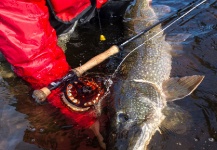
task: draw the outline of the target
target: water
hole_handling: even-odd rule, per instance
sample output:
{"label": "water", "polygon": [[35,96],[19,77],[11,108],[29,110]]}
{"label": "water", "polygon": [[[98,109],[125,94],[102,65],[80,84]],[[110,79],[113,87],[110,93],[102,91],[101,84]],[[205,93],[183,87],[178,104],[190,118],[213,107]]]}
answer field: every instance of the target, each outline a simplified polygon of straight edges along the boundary
{"label": "water", "polygon": [[[165,31],[167,39],[173,47],[173,66],[171,76],[182,76],[198,74],[205,75],[204,80],[194,93],[184,99],[173,102],[177,105],[173,111],[182,110],[187,117],[183,119],[183,123],[171,129],[169,124],[161,127],[161,132],[156,132],[151,141],[148,148],[152,150],[169,150],[174,149],[181,150],[185,149],[192,150],[212,150],[217,149],[217,58],[217,2],[211,6],[206,5],[200,6],[204,10],[197,9]],[[20,150],[29,149],[33,150],[46,149],[46,150],[55,149],[61,150],[78,149],[98,150],[100,149],[96,139],[90,130],[76,130],[76,124],[71,124],[65,117],[61,115],[57,109],[48,104],[40,105],[36,104],[31,97],[31,90],[27,84],[20,79],[12,75],[8,76],[4,75],[5,71],[9,71],[9,67],[5,63],[1,63],[1,68],[0,73],[3,78],[0,78],[0,150]],[[85,26],[79,26],[75,31],[70,41],[67,45],[66,53],[68,62],[72,67],[76,67],[84,63],[94,56],[107,49],[112,45],[120,42],[124,39],[123,35],[124,27],[119,21],[109,21],[101,19],[103,33],[107,39],[105,42],[99,42],[99,38],[100,32],[98,22],[93,21]],[[107,60],[98,66],[88,72],[100,73],[104,76],[112,75],[122,58],[123,52]],[[170,0],[155,0],[154,5],[158,4],[170,6],[173,12],[182,6],[188,4],[187,0],[176,1]],[[102,132],[105,133],[106,129],[107,116],[103,115],[100,119]],[[180,118],[174,113],[170,114],[171,117]],[[107,110],[103,110],[105,114]],[[181,131],[185,128],[184,132]]]}

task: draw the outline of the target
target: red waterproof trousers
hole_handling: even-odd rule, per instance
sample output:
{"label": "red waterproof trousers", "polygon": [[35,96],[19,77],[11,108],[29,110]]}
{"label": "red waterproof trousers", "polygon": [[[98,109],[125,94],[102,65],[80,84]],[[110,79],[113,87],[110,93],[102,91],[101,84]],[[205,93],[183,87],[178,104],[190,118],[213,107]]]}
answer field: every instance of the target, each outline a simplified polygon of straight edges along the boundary
{"label": "red waterproof trousers", "polygon": [[[57,38],[55,30],[51,26],[49,22],[49,12],[44,0],[0,0],[0,50],[3,54],[7,60],[12,66],[15,73],[29,83],[30,83],[33,88],[38,89],[48,85],[49,83],[62,77],[69,71],[70,67],[67,62],[64,54],[61,48],[57,46]],[[77,122],[80,125],[84,127],[88,127],[94,123],[95,117],[91,111],[83,113],[74,112],[65,107],[62,103],[60,97],[60,92],[58,88],[57,90],[53,91],[49,97],[48,96],[48,101],[54,106],[60,109],[63,114]]]}

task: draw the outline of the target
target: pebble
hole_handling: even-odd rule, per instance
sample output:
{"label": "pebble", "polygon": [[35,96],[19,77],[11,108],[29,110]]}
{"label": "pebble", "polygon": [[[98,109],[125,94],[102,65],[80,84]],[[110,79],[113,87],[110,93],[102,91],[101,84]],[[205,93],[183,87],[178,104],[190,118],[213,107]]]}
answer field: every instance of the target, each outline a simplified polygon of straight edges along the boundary
{"label": "pebble", "polygon": [[214,138],[209,138],[207,139],[211,142],[214,142]]}

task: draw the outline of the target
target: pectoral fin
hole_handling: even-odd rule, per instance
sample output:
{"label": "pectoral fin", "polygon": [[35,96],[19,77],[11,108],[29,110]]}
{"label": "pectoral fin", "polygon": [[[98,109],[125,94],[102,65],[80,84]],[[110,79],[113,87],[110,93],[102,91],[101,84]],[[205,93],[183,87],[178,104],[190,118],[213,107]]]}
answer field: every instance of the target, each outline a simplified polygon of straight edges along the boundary
{"label": "pectoral fin", "polygon": [[192,93],[198,86],[202,81],[204,78],[204,76],[196,75],[192,75],[194,76],[186,76],[181,78],[175,77],[176,78],[171,78],[163,82],[163,91],[165,95],[167,100],[170,101],[171,101],[184,98],[185,97]]}

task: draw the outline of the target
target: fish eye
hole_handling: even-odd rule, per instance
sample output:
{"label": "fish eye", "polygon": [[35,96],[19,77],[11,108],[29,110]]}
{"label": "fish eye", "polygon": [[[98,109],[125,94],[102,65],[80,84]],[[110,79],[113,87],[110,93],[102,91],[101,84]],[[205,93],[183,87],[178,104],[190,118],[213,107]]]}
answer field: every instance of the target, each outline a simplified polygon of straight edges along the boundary
{"label": "fish eye", "polygon": [[124,122],[128,121],[129,117],[128,115],[124,113],[120,113],[118,116],[120,122]]}

